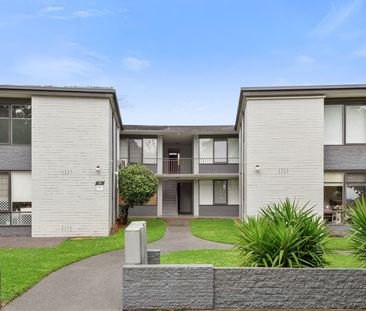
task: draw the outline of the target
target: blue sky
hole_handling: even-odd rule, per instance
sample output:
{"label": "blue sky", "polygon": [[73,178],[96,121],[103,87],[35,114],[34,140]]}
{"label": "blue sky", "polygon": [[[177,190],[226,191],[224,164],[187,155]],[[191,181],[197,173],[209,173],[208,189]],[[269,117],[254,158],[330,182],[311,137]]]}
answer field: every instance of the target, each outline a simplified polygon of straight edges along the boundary
{"label": "blue sky", "polygon": [[230,124],[234,122],[240,87],[247,86],[352,83],[366,83],[366,3],[362,0],[282,1],[184,0],[106,1],[0,0],[0,84],[19,84],[73,86],[114,86],[117,90],[124,124]]}

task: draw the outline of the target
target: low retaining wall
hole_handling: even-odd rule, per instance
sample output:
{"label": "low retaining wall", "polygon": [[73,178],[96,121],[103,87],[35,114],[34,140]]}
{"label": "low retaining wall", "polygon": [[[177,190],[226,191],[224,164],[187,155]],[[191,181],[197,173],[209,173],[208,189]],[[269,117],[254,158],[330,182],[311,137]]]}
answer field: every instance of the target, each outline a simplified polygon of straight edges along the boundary
{"label": "low retaining wall", "polygon": [[292,269],[280,268],[276,269],[266,268],[215,268],[211,265],[133,265],[123,267],[123,309],[167,309],[171,308],[180,309],[247,308],[332,308],[337,309],[366,308],[366,269]]}
{"label": "low retaining wall", "polygon": [[123,267],[123,287],[122,291],[123,295],[122,301],[124,310],[149,309],[213,309],[213,267],[210,265],[196,265],[192,266],[182,265],[131,265]]}

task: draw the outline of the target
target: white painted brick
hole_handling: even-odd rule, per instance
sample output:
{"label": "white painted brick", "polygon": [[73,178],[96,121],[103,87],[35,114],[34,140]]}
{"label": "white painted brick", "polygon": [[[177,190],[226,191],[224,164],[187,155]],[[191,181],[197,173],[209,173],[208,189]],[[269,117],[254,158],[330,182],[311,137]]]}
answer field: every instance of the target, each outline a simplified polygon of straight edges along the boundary
{"label": "white painted brick", "polygon": [[[108,99],[49,97],[32,97],[32,193],[33,197],[32,208],[32,236],[105,236],[109,234],[110,227],[110,172],[111,168],[110,159],[110,105]],[[99,179],[105,181],[104,191],[95,191],[95,183]],[[101,173],[95,171],[98,164],[101,168]],[[68,175],[61,173],[66,170],[72,172]]]}
{"label": "white painted brick", "polygon": [[[322,216],[323,202],[323,176],[324,172],[323,163],[323,126],[324,102],[323,98],[289,98],[276,99],[271,98],[253,99],[248,99],[245,112],[244,171],[245,177],[245,191],[244,198],[246,215],[254,215],[269,202],[275,202],[286,197],[299,199],[302,204],[310,200],[310,205],[316,205],[316,212]],[[281,168],[288,168],[288,175],[278,174]],[[261,167],[258,173],[255,168],[257,164]]]}

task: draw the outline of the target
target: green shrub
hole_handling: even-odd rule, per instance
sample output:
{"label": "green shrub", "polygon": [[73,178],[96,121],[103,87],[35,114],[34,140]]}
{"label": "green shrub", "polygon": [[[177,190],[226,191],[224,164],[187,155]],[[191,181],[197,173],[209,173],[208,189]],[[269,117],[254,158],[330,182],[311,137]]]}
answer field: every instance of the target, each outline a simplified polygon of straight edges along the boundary
{"label": "green shrub", "polygon": [[239,251],[240,261],[241,265],[246,266],[271,267],[293,267],[297,268],[314,267],[324,267],[326,263],[325,257],[326,245],[329,235],[327,228],[322,219],[314,214],[312,208],[308,208],[306,204],[300,208],[297,201],[291,201],[288,199],[277,204],[273,203],[266,206],[257,217],[250,217],[245,221],[241,221],[236,224],[238,230],[236,247]]}
{"label": "green shrub", "polygon": [[362,261],[366,261],[366,205],[364,195],[359,200],[359,198],[349,204],[349,208],[347,212],[347,216],[351,219],[350,225],[351,237],[350,237],[354,251],[355,256]]}
{"label": "green shrub", "polygon": [[159,181],[152,171],[145,166],[141,164],[132,164],[128,166],[121,169],[118,176],[120,196],[123,198],[124,204],[120,204],[120,208],[122,220],[122,224],[127,224],[128,218],[128,210],[136,205],[141,205],[148,201],[156,192],[158,188]]}

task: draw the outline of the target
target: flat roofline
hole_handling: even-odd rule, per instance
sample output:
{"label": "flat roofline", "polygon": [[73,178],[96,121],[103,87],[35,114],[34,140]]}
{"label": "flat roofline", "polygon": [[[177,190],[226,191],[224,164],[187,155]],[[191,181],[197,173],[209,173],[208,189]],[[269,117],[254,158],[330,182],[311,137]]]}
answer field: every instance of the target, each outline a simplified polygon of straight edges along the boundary
{"label": "flat roofline", "polygon": [[116,92],[114,88],[112,87],[102,87],[92,86],[88,87],[70,86],[63,86],[41,85],[0,85],[0,90],[19,91],[46,91],[50,92],[55,91],[68,92],[91,93],[114,93]]}
{"label": "flat roofline", "polygon": [[363,92],[366,98],[366,84],[339,84],[337,85],[310,85],[288,86],[273,86],[251,87],[241,87],[240,92],[238,105],[235,123],[235,129],[237,130],[240,115],[242,108],[243,103],[243,99],[248,97],[285,96],[301,96],[318,95],[327,96],[334,95],[335,97],[341,93],[353,95],[351,93]]}
{"label": "flat roofline", "polygon": [[128,124],[124,126],[124,133],[131,134],[148,133],[153,134],[157,133],[158,134],[180,133],[193,134],[200,133],[205,134],[203,133],[228,134],[238,134],[235,130],[234,125],[136,125]]}
{"label": "flat roofline", "polygon": [[113,87],[100,87],[92,86],[88,87],[68,86],[52,86],[44,85],[46,86],[38,85],[0,85],[0,92],[18,93],[34,95],[38,95],[43,93],[47,93],[57,95],[65,94],[66,95],[81,96],[85,96],[106,95],[112,97],[112,104],[116,112],[118,119],[119,124],[121,129],[123,128],[122,119],[120,112],[116,91]]}

